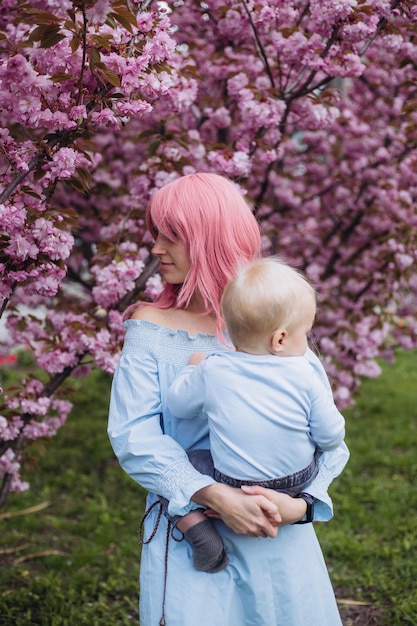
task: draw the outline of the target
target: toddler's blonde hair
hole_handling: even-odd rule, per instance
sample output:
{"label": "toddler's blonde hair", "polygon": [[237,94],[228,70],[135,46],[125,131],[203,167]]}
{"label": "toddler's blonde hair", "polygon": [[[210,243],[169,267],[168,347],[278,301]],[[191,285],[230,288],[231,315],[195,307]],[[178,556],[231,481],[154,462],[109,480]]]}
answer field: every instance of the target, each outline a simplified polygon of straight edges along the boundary
{"label": "toddler's blonde hair", "polygon": [[315,291],[309,282],[300,272],[277,257],[269,257],[256,260],[240,268],[235,276],[226,287],[221,302],[222,311],[230,338],[235,346],[246,346],[252,344],[255,340],[275,331],[279,328],[284,328],[289,331],[300,322],[304,309],[309,298],[316,300]]}

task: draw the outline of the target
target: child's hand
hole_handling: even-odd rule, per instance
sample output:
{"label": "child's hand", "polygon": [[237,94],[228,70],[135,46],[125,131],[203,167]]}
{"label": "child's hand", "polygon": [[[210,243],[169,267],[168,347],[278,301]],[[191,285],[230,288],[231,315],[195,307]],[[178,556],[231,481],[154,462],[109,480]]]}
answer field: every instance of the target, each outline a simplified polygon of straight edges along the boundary
{"label": "child's hand", "polygon": [[197,365],[202,361],[203,361],[206,356],[207,355],[201,352],[193,352],[189,358],[188,365]]}

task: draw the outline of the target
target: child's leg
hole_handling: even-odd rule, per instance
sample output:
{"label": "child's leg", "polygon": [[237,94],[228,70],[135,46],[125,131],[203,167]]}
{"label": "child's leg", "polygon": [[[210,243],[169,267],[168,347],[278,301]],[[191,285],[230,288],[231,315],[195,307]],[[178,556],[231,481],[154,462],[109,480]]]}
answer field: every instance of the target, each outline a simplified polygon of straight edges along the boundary
{"label": "child's leg", "polygon": [[[222,540],[216,529],[213,521],[205,516],[202,509],[192,511],[188,514],[182,517],[170,517],[167,512],[168,502],[165,498],[159,497],[164,510],[167,514],[173,524],[181,531],[192,546],[193,550],[193,559],[194,567],[198,570],[210,573],[214,573],[223,569],[228,565],[228,559],[223,544]],[[194,450],[187,452],[190,461],[195,468],[202,473],[209,475],[213,475],[214,470],[211,455],[209,450]]]}
{"label": "child's leg", "polygon": [[181,517],[175,524],[178,529],[184,534],[192,527],[201,522],[207,519],[204,514],[202,509],[191,511],[191,512]]}
{"label": "child's leg", "polygon": [[194,567],[198,570],[210,573],[214,573],[223,569],[227,566],[228,560],[224,548],[222,540],[215,527],[213,521],[205,516],[201,510],[195,510],[184,516],[177,522],[176,526],[181,531],[192,546],[193,550],[193,559]]}

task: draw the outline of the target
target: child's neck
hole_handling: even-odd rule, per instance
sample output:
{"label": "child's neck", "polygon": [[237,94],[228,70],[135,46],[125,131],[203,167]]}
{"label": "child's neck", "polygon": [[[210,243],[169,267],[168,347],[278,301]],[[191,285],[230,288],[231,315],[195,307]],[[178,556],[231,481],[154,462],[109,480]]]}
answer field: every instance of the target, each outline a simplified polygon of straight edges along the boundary
{"label": "child's neck", "polygon": [[253,345],[235,346],[236,351],[254,355],[264,355],[273,354],[267,345],[261,343],[254,346]]}

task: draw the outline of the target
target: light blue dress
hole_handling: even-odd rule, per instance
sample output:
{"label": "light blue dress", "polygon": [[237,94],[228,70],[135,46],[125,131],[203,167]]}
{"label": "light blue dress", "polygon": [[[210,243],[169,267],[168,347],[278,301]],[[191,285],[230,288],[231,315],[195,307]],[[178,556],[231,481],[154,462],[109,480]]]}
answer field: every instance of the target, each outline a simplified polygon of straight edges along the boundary
{"label": "light blue dress", "polygon": [[[297,626],[341,626],[341,621],[322,553],[312,524],[288,525],[281,528],[276,538],[255,538],[236,535],[220,521],[215,521],[229,556],[229,566],[215,574],[196,571],[193,566],[191,547],[186,541],[177,542],[170,538],[166,573],[165,616],[167,626]],[[213,478],[198,473],[189,462],[185,450],[207,448],[209,443],[207,422],[203,417],[190,420],[177,419],[170,414],[166,406],[168,388],[176,376],[187,364],[190,354],[195,351],[210,353],[227,349],[215,336],[199,334],[191,336],[185,331],[168,329],[146,321],[130,320],[125,323],[126,333],[124,348],[113,378],[108,430],[110,441],[122,467],[131,477],[149,491],[148,505],[155,503],[157,493],[169,500],[170,515],[181,515],[198,506],[190,502],[191,496],[198,490],[213,483]],[[140,573],[140,626],[159,626],[164,598],[164,586],[167,519],[162,515],[158,530],[150,543],[143,546]],[[326,521],[332,517],[332,504],[327,492],[330,483],[343,469],[350,454],[343,443],[335,450],[324,452],[321,457],[319,474],[309,488],[309,492],[321,501],[315,504],[315,519]],[[149,537],[155,526],[158,511],[156,506],[146,519],[145,536]],[[326,378],[320,362],[309,352],[310,363]]]}

